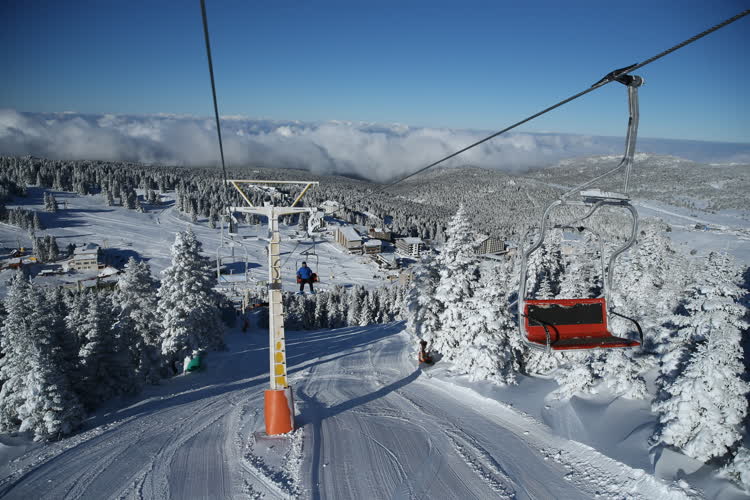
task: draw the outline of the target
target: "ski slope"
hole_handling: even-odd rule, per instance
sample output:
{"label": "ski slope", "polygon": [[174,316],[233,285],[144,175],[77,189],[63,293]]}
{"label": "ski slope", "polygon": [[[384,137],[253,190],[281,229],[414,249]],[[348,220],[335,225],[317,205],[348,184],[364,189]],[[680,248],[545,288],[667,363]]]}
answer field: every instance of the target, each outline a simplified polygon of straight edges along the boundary
{"label": "ski slope", "polygon": [[[220,228],[211,229],[203,217],[196,224],[174,207],[174,192],[162,195],[163,204],[141,213],[118,206],[108,206],[102,195],[79,195],[74,193],[46,190],[55,196],[60,206],[58,213],[43,212],[43,188],[28,187],[28,197],[16,198],[8,207],[18,207],[37,211],[45,229],[38,232],[55,236],[62,251],[70,243],[80,245],[92,242],[126,258],[131,256],[148,261],[155,276],[171,264],[171,249],[176,233],[191,228],[203,245],[204,254],[214,260],[220,255],[229,264],[232,249],[222,245]],[[332,242],[332,235],[320,234],[315,244],[309,239],[291,239],[297,228],[280,224],[282,239],[281,249],[283,290],[292,291],[297,289],[295,277],[297,269],[305,259],[319,275],[321,282],[315,286],[320,291],[334,285],[349,286],[354,284],[372,288],[383,284],[385,278],[370,259],[345,252]],[[235,275],[222,275],[221,287],[242,289],[248,285],[244,281],[244,259],[249,262],[250,280],[268,280],[267,241],[260,239],[242,239],[244,246],[233,249],[237,261],[231,267]],[[15,226],[0,223],[0,247],[13,248],[19,246],[32,247],[28,231]],[[5,282],[12,276],[12,271],[1,271],[0,276],[0,295],[5,296]],[[255,235],[267,225],[257,229],[242,225],[244,235]],[[70,276],[66,281],[92,277],[82,272]],[[304,252],[314,250],[318,258],[305,256]],[[40,285],[45,279],[51,283],[59,278],[40,278]]]}
{"label": "ski slope", "polygon": [[297,430],[285,438],[263,438],[263,392],[267,386],[267,339],[262,331],[228,334],[229,351],[209,354],[206,372],[178,377],[148,389],[136,399],[113,401],[87,421],[82,433],[56,443],[33,445],[29,451],[0,468],[0,496],[10,499],[49,498],[173,498],[177,499],[252,498],[372,499],[445,498],[683,498],[697,494],[677,485],[669,486],[643,472],[607,457],[585,445],[555,435],[545,424],[518,410],[420,371],[412,360],[412,343],[399,324],[308,332],[289,332],[288,341],[290,379],[297,399]]}

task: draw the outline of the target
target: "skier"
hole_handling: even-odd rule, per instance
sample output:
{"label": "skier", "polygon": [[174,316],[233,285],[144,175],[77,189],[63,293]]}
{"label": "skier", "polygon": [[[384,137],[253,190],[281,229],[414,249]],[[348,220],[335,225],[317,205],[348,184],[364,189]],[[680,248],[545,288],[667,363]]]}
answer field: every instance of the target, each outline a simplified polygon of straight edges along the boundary
{"label": "skier", "polygon": [[315,276],[312,270],[307,266],[306,262],[302,261],[302,266],[297,272],[297,281],[300,285],[299,295],[304,293],[304,287],[305,283],[309,284],[310,291],[313,295],[315,293],[313,288],[314,278]]}
{"label": "skier", "polygon": [[424,363],[431,366],[434,362],[432,357],[429,353],[429,351],[427,348],[427,341],[423,340],[420,340],[420,346],[418,358],[420,364]]}

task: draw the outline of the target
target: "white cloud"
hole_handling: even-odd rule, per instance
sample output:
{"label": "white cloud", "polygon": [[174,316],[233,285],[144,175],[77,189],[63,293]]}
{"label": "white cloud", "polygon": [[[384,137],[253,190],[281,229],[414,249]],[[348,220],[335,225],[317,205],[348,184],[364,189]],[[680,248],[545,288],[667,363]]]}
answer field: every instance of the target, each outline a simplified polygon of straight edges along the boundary
{"label": "white cloud", "polygon": [[[243,116],[222,116],[222,128],[227,164],[234,166],[258,166],[307,169],[317,173],[352,174],[379,181],[384,181],[415,170],[489,135],[486,131],[416,128],[403,125],[342,122],[306,123],[295,121],[254,120]],[[87,115],[76,113],[24,113],[0,109],[0,154],[24,155],[30,154],[58,159],[95,159],[198,166],[218,165],[219,157],[214,119],[183,115],[163,114],[139,116],[109,114]],[[598,137],[577,135],[512,133],[495,138],[451,160],[448,165],[471,165],[512,171],[549,165],[563,158],[597,154],[618,154],[623,146],[624,138]],[[749,145],[722,145],[684,141],[647,140],[641,140],[639,150],[665,154],[673,154],[701,161],[722,161],[749,157]]]}

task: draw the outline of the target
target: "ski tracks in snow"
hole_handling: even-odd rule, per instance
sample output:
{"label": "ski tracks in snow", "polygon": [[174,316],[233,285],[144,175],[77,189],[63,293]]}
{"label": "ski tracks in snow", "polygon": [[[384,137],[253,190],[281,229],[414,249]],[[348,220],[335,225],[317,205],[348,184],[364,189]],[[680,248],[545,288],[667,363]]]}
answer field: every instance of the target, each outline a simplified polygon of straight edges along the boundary
{"label": "ski tracks in snow", "polygon": [[0,480],[0,495],[4,498],[180,498],[257,498],[368,499],[611,498],[624,499],[701,497],[684,484],[667,485],[640,470],[633,469],[582,444],[555,435],[545,424],[511,407],[435,377],[428,379],[413,363],[409,339],[397,324],[316,332],[291,332],[288,336],[290,379],[297,401],[297,430],[283,437],[269,438],[257,433],[263,429],[263,391],[266,387],[267,351],[264,338],[232,334],[229,353],[211,353],[209,371],[169,381],[128,406],[95,417],[90,430],[60,442],[37,447],[10,465],[16,470]]}
{"label": "ski tracks in snow", "polygon": [[666,485],[642,471],[633,469],[582,444],[554,435],[546,425],[515,409],[438,379],[427,379],[411,364],[408,338],[402,334],[381,337],[360,349],[352,349],[343,356],[337,353],[319,358],[296,383],[295,391],[301,401],[299,422],[309,431],[305,437],[304,495],[313,498],[380,498],[403,499],[442,498],[612,498],[632,499],[659,498],[689,498],[696,494],[681,484]]}

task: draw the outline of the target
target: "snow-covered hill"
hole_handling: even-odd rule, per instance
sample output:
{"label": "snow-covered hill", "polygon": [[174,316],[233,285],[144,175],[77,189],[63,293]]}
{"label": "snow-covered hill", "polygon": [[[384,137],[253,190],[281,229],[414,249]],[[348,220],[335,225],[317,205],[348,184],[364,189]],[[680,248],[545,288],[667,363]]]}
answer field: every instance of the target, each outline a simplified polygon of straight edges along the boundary
{"label": "snow-covered hill", "polygon": [[[3,498],[328,498],[696,498],[703,496],[683,482],[669,484],[586,445],[565,439],[525,410],[449,382],[446,371],[421,372],[412,360],[410,339],[395,325],[294,333],[288,336],[291,382],[297,396],[297,431],[285,438],[264,438],[257,434],[263,427],[262,400],[266,382],[267,347],[264,332],[233,333],[228,336],[229,351],[209,355],[207,372],[176,378],[146,389],[138,399],[116,400],[89,420],[81,433],[67,440],[33,447],[3,467],[0,491]],[[515,391],[516,406],[530,405],[535,393],[550,385],[543,381]],[[742,498],[726,483],[712,493],[715,498]]]}
{"label": "snow-covered hill", "polygon": [[[81,433],[54,443],[34,445],[22,437],[0,436],[0,494],[10,498],[228,498],[237,497],[366,498],[686,498],[746,498],[736,486],[716,476],[716,467],[688,458],[667,446],[647,447],[657,421],[649,400],[631,401],[602,389],[597,395],[576,395],[568,400],[554,400],[555,376],[518,376],[519,385],[502,387],[457,375],[462,367],[443,362],[427,374],[416,369],[412,341],[401,324],[288,333],[290,376],[297,400],[299,430],[286,439],[267,439],[256,434],[263,429],[262,400],[268,361],[266,333],[257,330],[246,336],[234,330],[228,337],[229,352],[208,354],[208,371],[195,376],[176,377],[133,398],[112,400],[87,420]],[[320,191],[349,198],[379,217],[385,211],[398,217],[403,228],[425,220],[437,236],[444,215],[468,198],[473,231],[487,227],[520,228],[535,222],[544,205],[570,177],[515,178],[501,173],[470,168],[437,170],[397,188],[395,195],[380,193],[373,203],[351,187],[365,184],[345,179]],[[164,193],[162,206],[149,206],[146,214],[107,204],[104,196],[52,191],[61,207],[57,213],[42,213],[44,189],[31,186],[27,197],[14,199],[6,205],[38,210],[45,233],[56,236],[62,248],[69,243],[96,242],[121,255],[145,258],[156,275],[168,265],[175,233],[189,227],[203,243],[206,255],[215,257],[220,234],[202,218],[195,222],[175,207],[175,192]],[[634,201],[643,216],[662,219],[670,225],[667,234],[686,255],[726,249],[747,266],[750,261],[750,215],[743,209],[717,209],[718,192],[734,197],[729,178],[716,179],[710,209],[643,198]],[[316,245],[323,290],[334,285],[363,285],[371,289],[385,282],[371,263],[340,251],[329,237]],[[313,244],[308,240],[290,240],[296,228],[284,226],[284,289],[294,291],[293,271]],[[267,277],[265,242],[246,239],[246,248],[254,280]],[[27,231],[0,223],[0,239],[3,247],[31,246]],[[59,277],[35,277],[35,283],[53,285]],[[648,316],[644,324],[656,330],[662,319]],[[666,224],[646,224],[648,231],[665,231]],[[0,289],[13,272],[0,272]],[[653,396],[654,371],[645,376]],[[631,251],[648,253],[648,246]]]}

